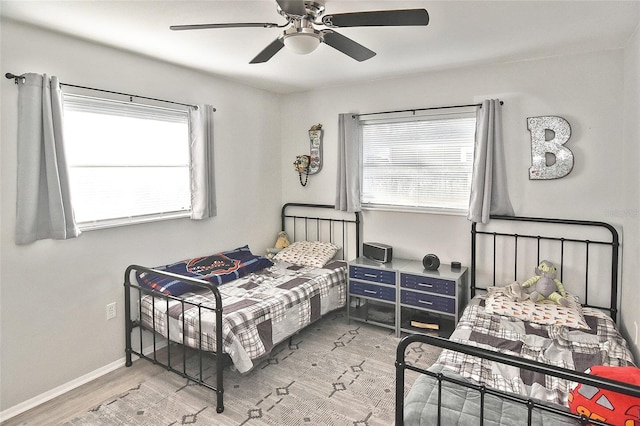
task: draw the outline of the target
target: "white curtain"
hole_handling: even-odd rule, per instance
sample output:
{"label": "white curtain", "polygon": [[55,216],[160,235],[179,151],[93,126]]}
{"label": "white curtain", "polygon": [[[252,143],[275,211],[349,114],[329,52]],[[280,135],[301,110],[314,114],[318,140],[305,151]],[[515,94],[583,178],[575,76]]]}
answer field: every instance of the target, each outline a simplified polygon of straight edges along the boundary
{"label": "white curtain", "polygon": [[215,110],[211,105],[205,105],[198,108],[189,107],[190,153],[191,191],[192,211],[191,218],[196,220],[214,217],[217,213],[214,172],[213,125],[213,114]]}
{"label": "white curtain", "polygon": [[476,135],[472,182],[468,219],[475,222],[488,223],[491,214],[506,215],[514,215],[507,188],[502,131],[502,117],[500,100],[483,100],[482,107],[478,109],[476,124]]}
{"label": "white curtain", "polygon": [[361,191],[360,184],[360,151],[359,132],[357,119],[353,114],[339,114],[338,155],[338,167],[335,209],[350,212],[356,212],[361,210],[361,204],[360,195]]}
{"label": "white curtain", "polygon": [[43,239],[65,239],[77,237],[80,233],[75,221],[71,205],[69,181],[64,149],[62,95],[58,77],[28,73],[19,80],[18,111],[18,124],[16,238],[16,244],[27,244]]}

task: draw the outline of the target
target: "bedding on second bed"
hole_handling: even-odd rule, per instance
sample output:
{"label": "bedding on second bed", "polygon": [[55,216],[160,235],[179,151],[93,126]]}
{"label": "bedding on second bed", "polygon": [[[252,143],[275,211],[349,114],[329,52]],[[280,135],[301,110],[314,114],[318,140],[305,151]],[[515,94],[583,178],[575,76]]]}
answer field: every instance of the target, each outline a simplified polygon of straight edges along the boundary
{"label": "bedding on second bed", "polygon": [[[511,316],[491,314],[485,308],[486,296],[479,296],[471,300],[450,339],[480,347],[581,372],[594,365],[627,366],[634,365],[633,358],[626,342],[617,330],[615,324],[609,316],[596,309],[580,308],[580,314],[587,326],[586,330],[579,326],[556,325],[557,319],[549,318],[549,324],[539,324]],[[492,388],[566,406],[568,397],[570,382],[565,380],[500,364],[476,357],[444,349],[437,363],[464,377]]]}
{"label": "bedding on second bed", "polygon": [[[217,286],[222,297],[223,315],[223,351],[229,355],[238,371],[247,372],[268,356],[274,346],[330,311],[343,307],[346,302],[346,285],[347,267],[345,261],[331,261],[320,268],[295,265],[278,260],[274,266],[251,273],[239,279]],[[142,324],[150,329],[155,321],[155,330],[166,336],[169,327],[171,340],[208,351],[216,351],[215,332],[215,301],[211,292],[205,289],[181,294],[181,300],[157,298],[145,295],[141,301]],[[208,308],[198,309],[198,304]]]}

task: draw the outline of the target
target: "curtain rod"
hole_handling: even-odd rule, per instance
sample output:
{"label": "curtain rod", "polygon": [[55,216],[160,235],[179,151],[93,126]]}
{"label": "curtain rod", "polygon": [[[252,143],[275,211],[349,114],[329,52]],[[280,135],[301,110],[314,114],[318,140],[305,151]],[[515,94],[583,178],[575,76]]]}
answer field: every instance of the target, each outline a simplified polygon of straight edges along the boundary
{"label": "curtain rod", "polygon": [[[482,103],[477,104],[457,105],[446,106],[432,107],[414,109],[410,109],[390,111],[375,112],[371,113],[355,114],[352,115],[353,118],[370,115],[388,114],[393,113],[409,112],[413,112],[414,114],[418,111],[436,110],[443,109],[455,108],[472,107],[482,107]],[[500,101],[500,105],[503,105],[505,103],[502,101]]]}
{"label": "curtain rod", "polygon": [[[133,98],[137,98],[179,105],[188,107],[192,107],[198,109],[197,105],[188,104],[167,100],[126,93],[113,91],[108,90],[77,85],[65,83],[60,82],[60,86],[65,86],[89,90],[95,91],[126,96],[130,97],[130,101],[133,101]],[[15,84],[18,84],[20,80],[26,79],[21,75],[16,75],[12,73],[6,73],[5,76],[8,79],[14,79]],[[213,109],[214,113],[216,110],[214,107]]]}

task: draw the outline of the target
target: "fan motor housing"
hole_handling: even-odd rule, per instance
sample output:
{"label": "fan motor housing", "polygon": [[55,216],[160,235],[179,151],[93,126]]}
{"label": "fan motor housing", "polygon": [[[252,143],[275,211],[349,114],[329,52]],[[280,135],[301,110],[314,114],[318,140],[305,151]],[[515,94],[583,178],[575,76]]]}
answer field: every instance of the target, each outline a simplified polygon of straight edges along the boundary
{"label": "fan motor housing", "polygon": [[278,13],[288,19],[293,17],[300,18],[306,17],[311,18],[310,20],[314,21],[323,14],[325,9],[324,5],[320,4],[316,2],[309,2],[305,1],[304,3],[306,12],[306,16],[301,16],[293,15],[289,14],[283,10],[278,6]]}

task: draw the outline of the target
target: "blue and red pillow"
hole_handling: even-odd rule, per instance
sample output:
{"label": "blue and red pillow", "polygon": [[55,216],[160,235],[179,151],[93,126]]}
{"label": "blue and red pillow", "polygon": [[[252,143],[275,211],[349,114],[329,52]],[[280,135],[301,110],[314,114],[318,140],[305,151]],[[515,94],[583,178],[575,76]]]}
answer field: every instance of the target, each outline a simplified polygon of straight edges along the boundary
{"label": "blue and red pillow", "polygon": [[[154,268],[153,269],[177,274],[207,281],[215,285],[219,285],[242,277],[250,273],[272,266],[274,264],[264,256],[255,256],[246,244],[245,246],[207,256],[184,260],[179,262]],[[143,287],[174,296],[179,296],[184,293],[199,290],[203,287],[170,278],[146,272],[137,272],[136,277],[139,284]]]}

